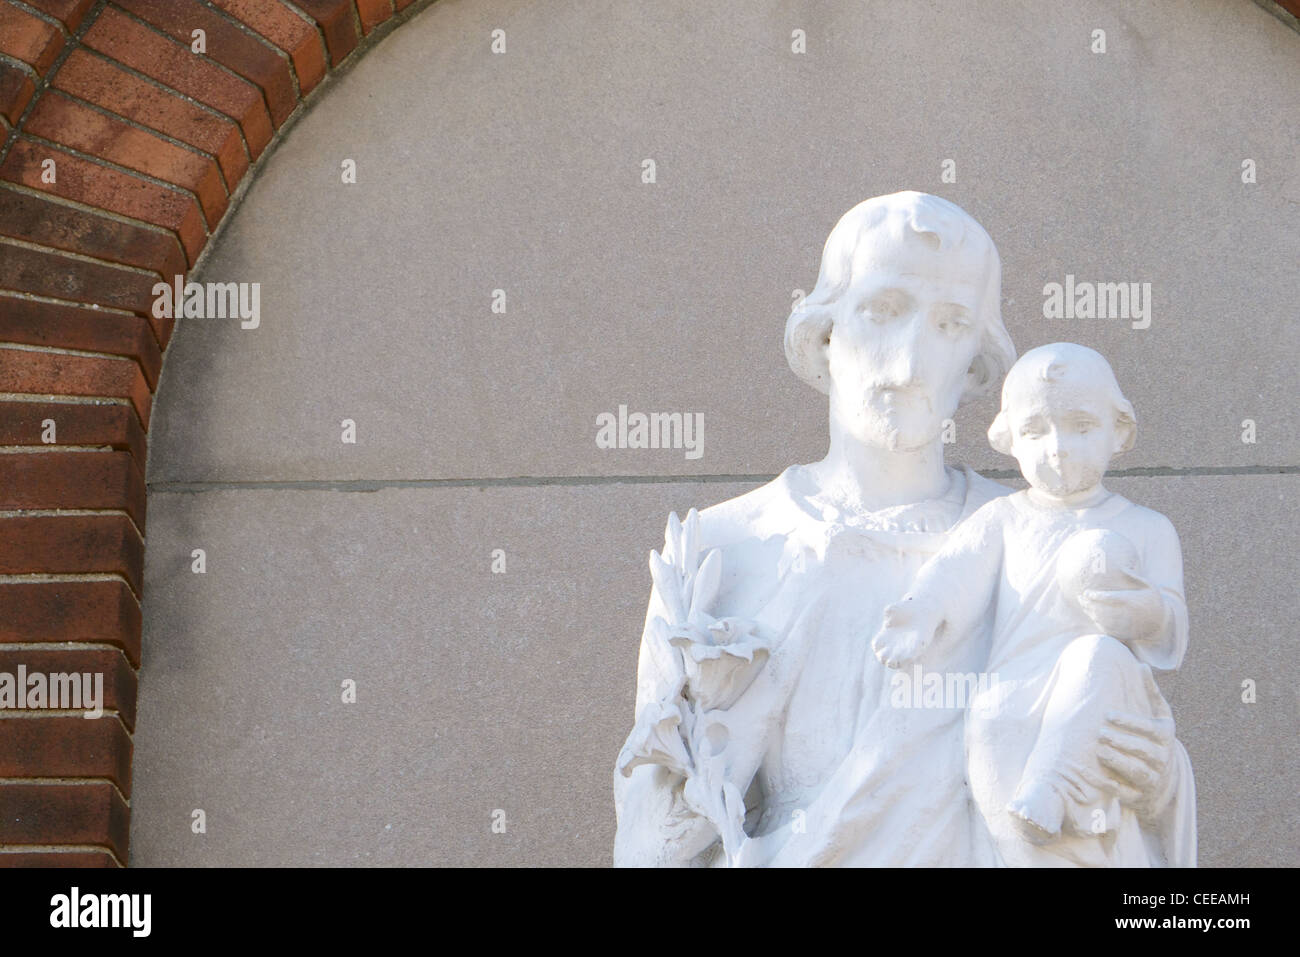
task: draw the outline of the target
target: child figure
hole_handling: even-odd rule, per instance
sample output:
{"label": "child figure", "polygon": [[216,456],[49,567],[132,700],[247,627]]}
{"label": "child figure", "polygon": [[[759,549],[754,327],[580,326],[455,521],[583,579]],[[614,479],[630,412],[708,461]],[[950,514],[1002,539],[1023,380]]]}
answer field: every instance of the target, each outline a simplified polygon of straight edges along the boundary
{"label": "child figure", "polygon": [[[967,720],[967,758],[972,794],[1004,863],[1011,866],[1161,865],[1157,839],[1142,829],[1144,808],[1132,806],[1136,792],[1120,793],[1098,755],[1098,732],[1113,711],[1172,718],[1150,670],[1178,668],[1188,642],[1180,544],[1169,520],[1106,489],[1101,480],[1112,456],[1133,447],[1136,421],[1104,357],[1077,344],[1059,343],[1032,349],[1013,366],[1003,385],[1001,410],[988,433],[994,449],[1015,456],[1030,488],[989,502],[956,528],[942,550],[925,564],[909,594],[887,609],[872,648],[888,667],[907,667],[933,643],[975,634],[994,603],[988,670],[991,680],[970,704]],[[1107,742],[1122,750],[1136,746],[1119,735]]]}

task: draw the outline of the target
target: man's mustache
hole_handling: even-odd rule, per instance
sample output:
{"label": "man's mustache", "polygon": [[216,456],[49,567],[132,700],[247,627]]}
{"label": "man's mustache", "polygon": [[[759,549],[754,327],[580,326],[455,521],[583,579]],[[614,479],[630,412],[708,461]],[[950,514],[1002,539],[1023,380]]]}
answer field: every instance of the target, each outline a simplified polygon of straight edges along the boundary
{"label": "man's mustache", "polygon": [[870,382],[869,387],[868,401],[887,394],[892,394],[910,400],[921,400],[925,402],[928,408],[931,404],[930,392],[923,383],[915,380],[905,381],[887,381]]}

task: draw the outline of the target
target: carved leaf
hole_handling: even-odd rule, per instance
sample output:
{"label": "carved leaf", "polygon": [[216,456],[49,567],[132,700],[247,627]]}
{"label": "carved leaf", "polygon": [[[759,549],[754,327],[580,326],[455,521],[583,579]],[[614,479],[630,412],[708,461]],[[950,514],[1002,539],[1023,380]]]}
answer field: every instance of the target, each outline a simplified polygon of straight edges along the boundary
{"label": "carved leaf", "polygon": [[694,580],[689,615],[690,620],[694,621],[706,615],[716,599],[720,587],[721,577],[721,555],[719,549],[711,549],[699,567]]}
{"label": "carved leaf", "polygon": [[693,508],[689,510],[682,534],[682,550],[677,562],[688,576],[692,575],[698,566],[699,518],[698,511]]}
{"label": "carved leaf", "polygon": [[692,776],[687,782],[683,790],[683,800],[699,814],[709,819],[714,825],[721,839],[729,864],[734,863],[746,836],[744,830],[744,817],[745,813],[743,797],[734,783],[725,780],[711,785],[712,774],[703,773]]}
{"label": "carved leaf", "polygon": [[684,622],[686,618],[686,609],[679,576],[676,569],[656,552],[651,551],[649,561],[650,572],[656,592],[671,617],[670,624]]}
{"label": "carved leaf", "polygon": [[680,564],[683,556],[682,550],[683,528],[680,520],[675,511],[670,513],[668,521],[668,533],[664,558],[671,564]]}
{"label": "carved leaf", "polygon": [[671,700],[679,694],[684,677],[680,654],[670,643],[672,629],[662,617],[655,617],[651,622],[646,635],[651,658],[654,662],[656,673],[676,682],[667,698]]}

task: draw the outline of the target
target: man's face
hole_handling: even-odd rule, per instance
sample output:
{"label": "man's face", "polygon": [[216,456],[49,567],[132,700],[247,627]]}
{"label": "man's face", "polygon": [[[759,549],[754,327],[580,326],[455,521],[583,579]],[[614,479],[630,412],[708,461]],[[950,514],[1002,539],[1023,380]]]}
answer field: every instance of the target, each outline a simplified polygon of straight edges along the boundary
{"label": "man's face", "polygon": [[1108,398],[1086,383],[1067,379],[1053,383],[1033,382],[1012,384],[1007,396],[1007,422],[1011,438],[1011,450],[1025,478],[1035,489],[1056,499],[1088,491],[1099,484],[1118,444],[1114,413]]}
{"label": "man's face", "polygon": [[863,443],[891,450],[911,450],[927,446],[941,434],[944,420],[952,416],[968,383],[968,372],[979,351],[981,335],[976,320],[985,281],[982,269],[930,250],[915,238],[902,249],[870,250],[854,271],[857,277],[838,302],[828,348],[831,405],[838,424]]}

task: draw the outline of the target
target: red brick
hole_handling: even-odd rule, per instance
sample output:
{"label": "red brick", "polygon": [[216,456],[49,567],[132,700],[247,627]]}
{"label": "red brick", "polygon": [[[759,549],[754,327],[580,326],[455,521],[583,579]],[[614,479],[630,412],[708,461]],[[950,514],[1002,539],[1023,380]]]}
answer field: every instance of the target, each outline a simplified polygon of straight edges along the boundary
{"label": "red brick", "polygon": [[256,39],[219,14],[193,0],[115,0],[116,4],[188,47],[192,44],[192,30],[202,28],[206,34],[205,56],[255,84],[262,90],[274,125],[281,126],[298,104],[288,60],[273,47]]}
{"label": "red brick", "polygon": [[304,96],[319,83],[325,73],[325,50],[322,38],[314,27],[276,0],[212,0],[213,4],[239,20],[289,55],[298,79],[300,95]]}
{"label": "red brick", "polygon": [[76,30],[91,7],[95,4],[96,0],[24,0],[30,5],[58,19],[70,33]]}
{"label": "red brick", "polygon": [[60,30],[46,21],[4,0],[0,0],[0,53],[4,53],[32,66],[38,73],[44,74],[52,64],[63,47],[64,39]]}
{"label": "red brick", "polygon": [[0,112],[11,126],[16,123],[34,93],[35,86],[29,75],[19,68],[7,63],[0,62]]}
{"label": "red brick", "polygon": [[146,314],[150,312],[153,300],[151,290],[158,279],[157,275],[104,263],[77,258],[61,252],[15,245],[5,241],[0,241],[0,288],[73,301],[96,304]]}
{"label": "red brick", "polygon": [[25,643],[34,644],[76,642],[109,644],[119,649],[133,667],[140,665],[142,616],[139,603],[124,581],[115,579],[80,581],[24,582],[0,584],[0,644]]}
{"label": "red brick", "polygon": [[227,208],[228,200],[223,180],[214,159],[175,145],[153,134],[140,130],[117,118],[106,115],[56,92],[48,92],[42,96],[24,124],[24,133],[53,141],[99,158],[173,184],[194,193],[202,206],[209,228],[215,228]]}
{"label": "red brick", "polygon": [[108,6],[82,38],[83,44],[236,120],[242,129],[250,154],[255,159],[264,150],[272,135],[271,121],[260,90],[254,85],[231,74],[166,37]]}
{"label": "red brick", "polygon": [[[80,158],[49,145],[34,142],[20,137],[14,144],[0,172],[0,178],[125,216],[170,229],[177,233],[189,263],[193,264],[206,241],[206,227],[197,200],[191,195],[153,183],[133,175]],[[50,157],[56,161],[56,183],[41,183],[41,161]]]}
{"label": "red brick", "polygon": [[368,35],[376,27],[393,16],[394,12],[391,0],[355,0],[364,33]]}
{"label": "red brick", "polygon": [[[144,433],[131,407],[115,404],[89,404],[65,402],[0,400],[0,446],[103,446],[129,452],[143,471],[146,463],[146,441]],[[56,442],[48,445],[41,440],[45,420],[53,419],[56,425]]]}
{"label": "red brick", "polygon": [[402,11],[411,4],[415,0],[395,0],[395,10],[400,13]]}
{"label": "red brick", "polygon": [[134,730],[138,684],[137,675],[121,651],[101,648],[79,648],[51,650],[7,650],[0,644],[0,671],[16,674],[18,665],[24,665],[29,674],[39,672],[44,674],[69,673],[86,673],[103,675],[101,706],[107,711],[117,712],[128,731]]}
{"label": "red brick", "polygon": [[39,395],[66,395],[129,399],[142,425],[147,430],[152,401],[152,395],[139,367],[131,360],[14,349],[0,345],[0,392]]}
{"label": "red brick", "polygon": [[93,781],[73,784],[4,784],[0,785],[0,844],[18,845],[101,845],[111,849],[120,861],[127,861],[129,842],[129,809],[116,789],[110,783]]}
{"label": "red brick", "polygon": [[[0,292],[0,342],[5,342],[107,353],[131,358],[139,363],[150,388],[156,390],[161,363],[160,346],[148,321],[142,317],[103,310],[9,297]],[[62,444],[80,444],[67,442],[60,433],[59,439]]]}
{"label": "red brick", "polygon": [[7,236],[96,258],[151,270],[169,278],[185,272],[186,260],[175,234],[161,228],[123,222],[96,211],[69,206],[45,196],[21,191],[8,184],[0,183],[0,236]]}
{"label": "red brick", "polygon": [[122,723],[111,715],[92,720],[79,716],[32,717],[32,711],[23,717],[0,717],[0,777],[21,778],[43,777],[54,778],[81,777],[106,778],[114,783],[124,796],[130,797],[132,741]]}
{"label": "red brick", "polygon": [[143,552],[143,542],[128,517],[118,514],[17,516],[0,518],[0,574],[78,574],[101,573],[121,575],[131,586],[137,596],[140,592]]}
{"label": "red brick", "polygon": [[0,509],[9,510],[35,509],[120,509],[127,512],[141,531],[145,531],[145,485],[142,473],[127,451],[57,451],[52,448],[48,451],[0,453]]}
{"label": "red brick", "polygon": [[103,851],[37,851],[33,852],[15,851],[0,851],[0,868],[74,868],[79,869],[102,868],[116,868],[122,866],[108,850]]}
{"label": "red brick", "polygon": [[352,0],[293,0],[294,4],[314,20],[324,33],[332,65],[337,65],[355,49],[359,41],[355,13]]}
{"label": "red brick", "polygon": [[192,146],[214,157],[220,166],[228,191],[232,192],[248,168],[249,160],[240,129],[234,121],[197,105],[126,71],[112,61],[78,48],[70,54],[51,81],[53,87]]}

